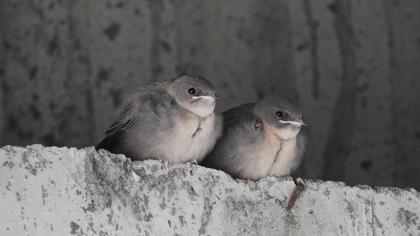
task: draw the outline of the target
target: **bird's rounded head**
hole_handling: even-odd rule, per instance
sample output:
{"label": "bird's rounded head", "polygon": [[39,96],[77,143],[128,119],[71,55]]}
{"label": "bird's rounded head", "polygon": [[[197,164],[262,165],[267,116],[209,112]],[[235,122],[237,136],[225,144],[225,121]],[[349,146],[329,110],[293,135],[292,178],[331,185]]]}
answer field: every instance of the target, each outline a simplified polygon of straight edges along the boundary
{"label": "bird's rounded head", "polygon": [[301,127],[305,125],[303,122],[301,109],[296,105],[291,103],[291,102],[282,96],[278,95],[270,95],[263,98],[255,104],[254,112],[267,124],[271,127],[279,138],[283,140],[287,140],[295,137],[301,131]]}
{"label": "bird's rounded head", "polygon": [[213,113],[215,108],[216,103],[215,99],[216,97],[216,93],[214,88],[212,84],[206,79],[202,77],[193,75],[183,75],[171,81],[169,87],[169,92],[175,99],[179,105],[191,112],[201,117],[205,117]]}

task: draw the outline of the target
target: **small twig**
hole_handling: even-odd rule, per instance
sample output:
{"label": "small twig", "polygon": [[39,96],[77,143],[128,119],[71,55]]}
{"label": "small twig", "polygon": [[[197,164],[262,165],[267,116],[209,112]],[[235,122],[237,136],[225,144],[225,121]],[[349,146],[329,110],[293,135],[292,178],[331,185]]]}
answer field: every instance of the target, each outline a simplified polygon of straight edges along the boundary
{"label": "small twig", "polygon": [[294,205],[300,193],[305,189],[305,185],[303,180],[300,178],[299,177],[296,181],[296,185],[288,200],[287,199],[286,207],[285,205],[286,210],[290,210]]}

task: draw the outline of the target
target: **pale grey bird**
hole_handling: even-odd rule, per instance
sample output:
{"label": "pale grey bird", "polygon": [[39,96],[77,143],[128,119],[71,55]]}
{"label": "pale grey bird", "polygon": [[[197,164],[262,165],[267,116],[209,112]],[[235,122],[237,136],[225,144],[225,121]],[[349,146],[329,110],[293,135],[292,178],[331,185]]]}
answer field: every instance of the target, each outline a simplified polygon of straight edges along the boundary
{"label": "pale grey bird", "polygon": [[126,155],[134,160],[159,159],[174,163],[201,161],[204,157],[213,147],[222,130],[222,118],[214,113],[215,105],[215,89],[209,81],[199,76],[185,75],[175,79],[152,83],[144,87],[139,88],[127,98],[118,117],[110,126],[103,141],[98,145],[96,149],[105,149],[111,152]]}
{"label": "pale grey bird", "polygon": [[279,95],[272,95],[265,97],[256,103],[251,103],[242,105],[224,112],[223,115],[224,124],[223,133],[212,152],[204,159],[202,165],[222,170],[235,177],[246,179],[257,180],[267,176],[279,176],[288,175],[298,167],[302,158],[305,146],[306,139],[302,129],[303,123],[301,110]]}

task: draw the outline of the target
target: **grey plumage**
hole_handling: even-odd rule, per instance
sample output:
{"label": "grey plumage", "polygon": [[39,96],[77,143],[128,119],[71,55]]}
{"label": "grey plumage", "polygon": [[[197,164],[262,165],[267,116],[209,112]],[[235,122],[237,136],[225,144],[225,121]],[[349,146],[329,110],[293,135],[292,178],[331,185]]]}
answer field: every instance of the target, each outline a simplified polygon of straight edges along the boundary
{"label": "grey plumage", "polygon": [[251,103],[242,105],[224,112],[223,115],[224,125],[222,137],[218,141],[214,149],[204,160],[202,165],[222,170],[236,177],[248,179],[257,180],[266,176],[279,176],[288,175],[297,168],[301,161],[303,154],[306,140],[304,132],[301,128],[303,124],[301,110],[281,96],[276,95],[272,95],[264,98],[257,103]]}
{"label": "grey plumage", "polygon": [[201,161],[204,157],[213,147],[222,130],[222,119],[214,113],[215,103],[215,91],[209,80],[196,76],[186,75],[178,78],[166,81],[153,83],[138,89],[126,99],[119,115],[106,132],[106,136],[96,149],[105,149],[115,153],[124,154],[135,160],[154,159],[167,160],[172,163],[192,161]]}

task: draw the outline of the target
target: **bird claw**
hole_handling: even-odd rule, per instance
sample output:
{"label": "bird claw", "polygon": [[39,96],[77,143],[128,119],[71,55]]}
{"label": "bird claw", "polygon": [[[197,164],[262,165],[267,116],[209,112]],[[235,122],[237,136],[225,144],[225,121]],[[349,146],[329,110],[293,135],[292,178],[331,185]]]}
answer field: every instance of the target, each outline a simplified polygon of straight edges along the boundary
{"label": "bird claw", "polygon": [[161,169],[165,169],[165,170],[169,169],[169,166],[170,164],[168,160],[161,160],[163,159],[160,160],[161,164]]}
{"label": "bird claw", "polygon": [[194,169],[196,168],[198,164],[196,160],[194,160],[190,162],[186,162],[186,166],[188,171],[192,174],[193,169]]}

